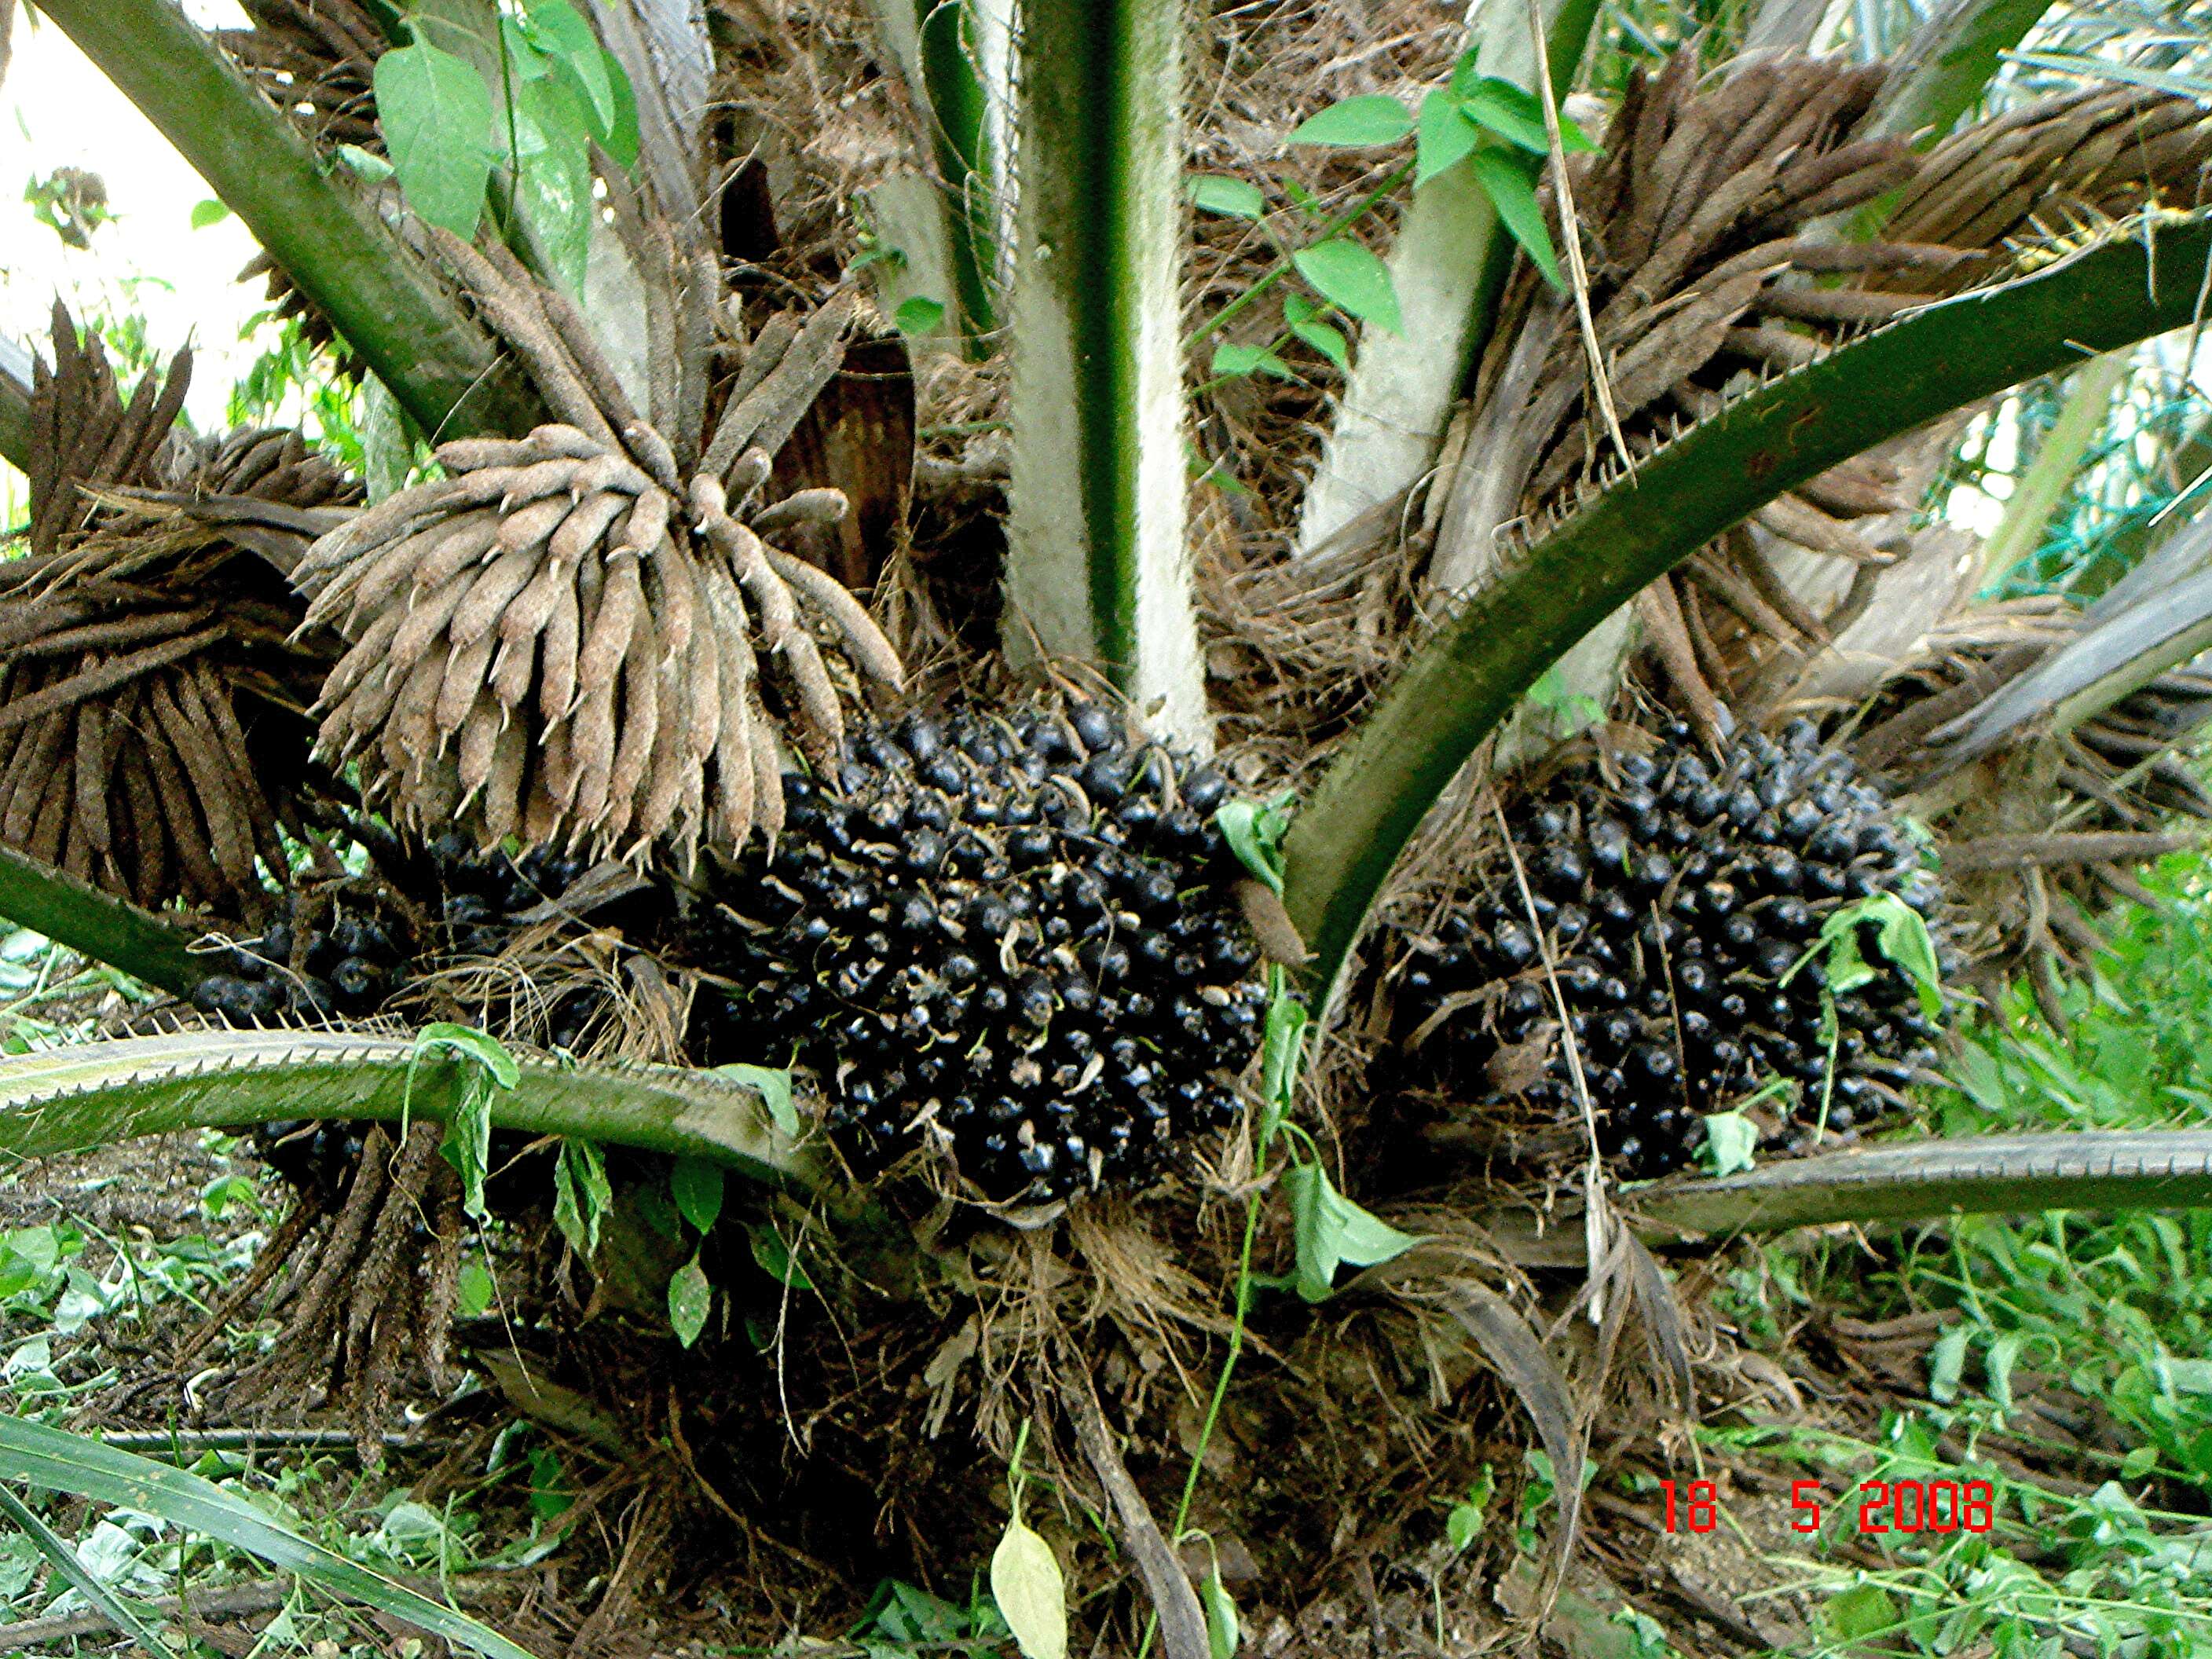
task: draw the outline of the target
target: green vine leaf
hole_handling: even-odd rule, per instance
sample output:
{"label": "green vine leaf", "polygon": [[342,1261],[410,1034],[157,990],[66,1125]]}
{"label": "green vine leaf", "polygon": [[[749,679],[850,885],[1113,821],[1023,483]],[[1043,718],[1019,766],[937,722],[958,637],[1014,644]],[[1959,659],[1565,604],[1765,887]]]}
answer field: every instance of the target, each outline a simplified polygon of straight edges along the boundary
{"label": "green vine leaf", "polygon": [[1209,369],[1214,376],[1236,377],[1260,372],[1284,380],[1296,380],[1297,375],[1280,356],[1266,346],[1224,343],[1217,346]]}
{"label": "green vine leaf", "polygon": [[1048,1544],[1016,1515],[1011,1517],[989,1564],[992,1595],[1025,1659],[1066,1659],[1067,1640],[1065,1589],[1060,1568]]}
{"label": "green vine leaf", "polygon": [[1412,131],[1414,122],[1400,100],[1382,94],[1367,94],[1343,100],[1308,118],[1287,135],[1286,143],[1342,148],[1385,145],[1396,143]]}
{"label": "green vine leaf", "polygon": [[1518,155],[1493,145],[1478,149],[1469,160],[1479,181],[1498,214],[1500,222],[1552,286],[1564,292],[1565,286],[1534,190],[1539,164],[1534,157]]}
{"label": "green vine leaf", "polygon": [[593,1142],[573,1137],[563,1139],[555,1168],[555,1221],[576,1254],[589,1261],[597,1254],[604,1218],[612,1208],[613,1196],[600,1148]]}
{"label": "green vine leaf", "polygon": [[[1548,156],[1550,144],[1541,103],[1534,94],[1510,82],[1486,76],[1475,81],[1462,99],[1461,108],[1468,120],[1539,156]],[[1566,153],[1591,152],[1599,148],[1575,122],[1563,114],[1559,118],[1562,148]]]}
{"label": "green vine leaf", "polygon": [[706,1326],[713,1300],[713,1288],[696,1254],[670,1279],[667,1293],[667,1306],[671,1325],[682,1346],[687,1349],[694,1346]]}
{"label": "green vine leaf", "polygon": [[519,1062],[502,1044],[485,1032],[454,1023],[439,1022],[425,1026],[415,1039],[410,1061],[410,1089],[416,1066],[426,1057],[441,1050],[453,1053],[471,1064],[448,1124],[445,1155],[462,1176],[464,1212],[482,1224],[490,1218],[484,1194],[489,1167],[492,1102],[495,1093],[514,1091],[520,1079]]}
{"label": "green vine leaf", "polygon": [[1461,101],[1447,90],[1435,89],[1424,95],[1416,125],[1416,187],[1464,160],[1477,148],[1481,136],[1464,112]]}
{"label": "green vine leaf", "polygon": [[945,316],[947,307],[943,301],[925,295],[916,295],[908,297],[899,305],[893,316],[894,326],[902,334],[912,336],[924,335],[937,327]]}
{"label": "green vine leaf", "polygon": [[1372,251],[1346,237],[1332,237],[1293,252],[1292,263],[1300,274],[1322,296],[1352,317],[1395,334],[1403,331],[1399,301],[1389,269]]}
{"label": "green vine leaf", "polygon": [[494,104],[489,89],[473,66],[420,38],[412,45],[386,52],[377,61],[373,76],[380,123],[407,204],[422,219],[468,240],[473,238],[482,213],[494,159]]}
{"label": "green vine leaf", "polygon": [[775,1128],[784,1136],[795,1140],[802,1133],[802,1124],[794,1102],[791,1071],[745,1064],[732,1064],[712,1068],[712,1075],[726,1078],[757,1091]]}
{"label": "green vine leaf", "polygon": [[1189,177],[1186,189],[1193,205],[1201,211],[1241,219],[1255,220],[1264,216],[1265,198],[1259,187],[1246,180],[1223,175],[1199,174]]}
{"label": "green vine leaf", "polygon": [[1814,957],[1826,951],[1827,990],[1832,994],[1843,994],[1874,981],[1878,970],[1865,961],[1858,939],[1862,926],[1876,927],[1876,944],[1883,957],[1912,981],[1923,1016],[1935,1019],[1943,1010],[1940,961],[1923,918],[1894,893],[1875,893],[1839,908],[1825,920],[1817,942],[1786,969],[1779,983],[1785,985]]}
{"label": "green vine leaf", "polygon": [[770,1278],[790,1288],[812,1291],[813,1284],[797,1255],[773,1225],[763,1224],[748,1228],[750,1249],[754,1261]]}
{"label": "green vine leaf", "polygon": [[526,17],[538,45],[573,77],[587,99],[589,108],[597,119],[597,131],[610,131],[620,112],[614,83],[620,71],[611,72],[610,62],[586,21],[568,0],[539,0],[527,7]]}
{"label": "green vine leaf", "polygon": [[1287,977],[1278,969],[1264,1028],[1261,1088],[1264,1107],[1259,1133],[1259,1145],[1263,1152],[1291,1107],[1303,1068],[1304,1039],[1310,1018],[1303,1000],[1288,987]]}
{"label": "green vine leaf", "polygon": [[1705,1138],[1703,1156],[1712,1176],[1723,1176],[1753,1168],[1759,1136],[1756,1124],[1740,1110],[1706,1115],[1703,1119]]}
{"label": "green vine leaf", "polygon": [[1338,1191],[1318,1161],[1294,1166],[1282,1177],[1291,1202],[1297,1256],[1296,1289],[1307,1302],[1318,1304],[1334,1293],[1334,1276],[1339,1266],[1370,1267],[1393,1260],[1420,1241],[1388,1224]]}
{"label": "green vine leaf", "polygon": [[726,1177],[722,1167],[702,1159],[687,1158],[677,1159],[671,1168],[669,1180],[672,1197],[680,1215],[702,1237],[713,1229],[724,1205]]}
{"label": "green vine leaf", "polygon": [[1234,799],[1216,810],[1215,823],[1231,848],[1251,875],[1279,896],[1283,890],[1285,869],[1281,844],[1291,823],[1291,808],[1295,797],[1287,792],[1267,802]]}
{"label": "green vine leaf", "polygon": [[1206,1617],[1211,1659],[1231,1659],[1240,1644],[1241,1633],[1238,1612],[1222,1580],[1218,1563],[1201,1585],[1200,1594]]}
{"label": "green vine leaf", "polygon": [[572,295],[581,296],[596,206],[588,147],[589,122],[577,94],[567,80],[549,76],[524,82],[515,88],[516,135],[521,152],[516,161],[516,191],[523,212],[539,240],[558,277]]}

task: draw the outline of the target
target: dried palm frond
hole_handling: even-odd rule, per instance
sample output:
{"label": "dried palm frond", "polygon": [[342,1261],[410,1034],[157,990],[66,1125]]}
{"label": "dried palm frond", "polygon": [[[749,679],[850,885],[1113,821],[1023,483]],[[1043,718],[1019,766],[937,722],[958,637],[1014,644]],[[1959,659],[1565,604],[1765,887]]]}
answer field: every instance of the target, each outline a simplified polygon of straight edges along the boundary
{"label": "dried palm frond", "polygon": [[1981,705],[2076,638],[2081,622],[2066,601],[2045,599],[1992,604],[1939,632],[1925,653],[1898,665],[1850,746],[1866,765],[1886,777],[1939,836],[1957,911],[1972,927],[1966,942],[1993,987],[2021,968],[2053,1024],[2063,1028],[2053,963],[2081,967],[2102,945],[2085,919],[2136,890],[2128,868],[2199,837],[2192,826],[2212,823],[2212,798],[2186,757],[2212,720],[2212,675],[2192,666],[2166,671],[2059,736],[2036,724],[1961,769],[1949,763],[1937,738],[1946,725]]}
{"label": "dried palm frond", "polygon": [[1949,292],[1995,270],[2012,244],[2069,238],[2086,224],[2120,220],[2151,204],[2186,210],[2207,198],[2207,162],[2212,162],[2212,112],[2190,98],[2124,85],[2084,88],[2039,99],[1992,120],[1961,131],[1935,147],[1899,199],[1885,232],[1905,240],[1940,242],[1974,252],[1976,256],[1936,283],[1927,273],[1898,270],[1871,280],[1869,286],[1912,293]]}
{"label": "dried palm frond", "polygon": [[[296,572],[313,623],[331,624],[355,643],[322,690],[320,747],[330,758],[360,762],[365,788],[407,825],[434,833],[455,822],[486,845],[508,836],[633,855],[665,838],[689,852],[702,837],[734,849],[756,827],[772,837],[781,823],[782,730],[826,761],[842,748],[846,700],[813,630],[819,624],[846,665],[893,689],[902,678],[896,655],[858,601],[825,572],[769,547],[761,538],[793,523],[842,517],[843,496],[817,489],[758,507],[772,456],[836,369],[851,306],[837,295],[802,324],[776,319],[763,327],[725,396],[712,435],[691,426],[667,434],[639,416],[567,296],[537,283],[502,249],[486,254],[441,232],[437,242],[487,323],[515,353],[556,420],[518,440],[461,440],[437,452],[448,476],[396,495],[318,542]],[[656,410],[703,407],[711,320],[713,307],[678,285],[665,308],[669,344],[652,400]],[[763,687],[756,647],[771,653],[778,682]]]}
{"label": "dried palm frond", "polygon": [[343,516],[331,509],[358,498],[357,488],[289,431],[247,431],[203,445],[173,426],[191,375],[189,354],[180,353],[166,376],[146,374],[126,403],[97,340],[56,308],[52,365],[36,363],[32,410],[32,555],[0,568],[0,841],[144,904],[180,901],[224,915],[252,915],[264,902],[256,859],[282,860],[276,824],[307,773],[303,710],[334,652],[327,637],[293,639],[301,612],[282,574],[290,557]]}
{"label": "dried palm frond", "polygon": [[[1522,261],[1479,376],[1460,469],[1443,515],[1432,576],[1455,589],[1481,572],[1498,535],[1520,518],[1565,512],[1602,470],[1648,454],[1768,374],[1810,363],[1854,331],[1985,277],[2023,236],[2065,232],[2161,195],[2194,200],[2212,140],[2212,118],[2190,100],[2121,87],[2067,94],[1962,132],[1923,159],[1899,141],[1851,136],[1887,70],[1832,60],[1753,59],[1698,88],[1694,52],[1682,52],[1656,76],[1632,78],[1598,154],[1570,161],[1590,276],[1595,324],[1631,454],[1619,459],[1593,409],[1571,313]],[[1779,497],[1663,584],[1642,606],[1656,661],[1686,709],[1711,720],[1750,640],[1802,655],[1821,645],[1872,598],[1878,571],[1902,557],[1908,532],[1881,520],[1911,508],[1920,479],[1887,455],[1860,457]],[[1824,616],[1775,561],[1793,548],[1850,567],[1849,589]],[[1879,240],[1837,240],[1822,222],[1893,193],[1900,198]]]}
{"label": "dried palm frond", "polygon": [[354,0],[240,0],[253,27],[218,30],[216,37],[244,72],[277,106],[295,117],[321,150],[349,143],[380,153],[383,141],[375,123],[373,82],[374,62],[392,43],[368,7]]}
{"label": "dried palm frond", "polygon": [[156,465],[191,383],[191,348],[179,351],[164,373],[143,374],[126,403],[96,331],[80,329],[58,299],[52,318],[52,364],[34,357],[32,390],[29,541],[33,554],[48,554],[91,532],[100,505],[85,492],[94,488],[156,483]]}
{"label": "dried palm frond", "polygon": [[[1841,331],[1907,304],[1848,289],[1796,286],[1792,273],[1856,271],[1894,265],[1942,269],[1962,258],[1954,249],[1918,243],[1829,244],[1808,233],[1816,220],[1893,191],[1913,177],[1917,161],[1906,145],[1890,140],[1850,141],[1849,130],[1879,91],[1886,69],[1824,59],[1759,59],[1699,90],[1695,51],[1683,51],[1654,77],[1633,76],[1597,154],[1570,161],[1589,279],[1593,322],[1632,460],[1718,407],[1734,383],[1810,360]],[[1565,507],[1609,457],[1612,444],[1586,404],[1587,371],[1571,312],[1524,261],[1516,272],[1479,376],[1465,457],[1445,509],[1433,574],[1441,586],[1460,587],[1482,570],[1498,531],[1521,516]],[[1878,510],[1890,504],[1881,480],[1847,468],[1826,486],[1831,498]]]}

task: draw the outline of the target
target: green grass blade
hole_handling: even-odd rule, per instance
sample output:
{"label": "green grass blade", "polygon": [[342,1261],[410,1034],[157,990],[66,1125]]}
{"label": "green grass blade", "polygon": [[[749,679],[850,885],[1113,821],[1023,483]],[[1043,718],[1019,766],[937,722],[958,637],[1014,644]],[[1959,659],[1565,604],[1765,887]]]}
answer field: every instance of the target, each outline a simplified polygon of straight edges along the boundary
{"label": "green grass blade", "polygon": [[1887,439],[2031,377],[2190,323],[2212,247],[2212,218],[2202,215],[2157,228],[2154,261],[2147,251],[2148,224],[2021,279],[1929,306],[1749,393],[1599,491],[1534,541],[1412,657],[1356,736],[1336,759],[1288,834],[1286,906],[1315,953],[1314,978],[1329,987],[1346,961],[1374,897],[1423,817],[1463,763],[1547,666],[1648,583],[1778,495]]}
{"label": "green grass blade", "polygon": [[[143,1620],[82,1565],[73,1547],[4,1485],[0,1485],[0,1514],[23,1530],[58,1574],[77,1590],[112,1628],[130,1638],[155,1659],[171,1659],[170,1651]],[[6,1636],[5,1627],[0,1627],[0,1637]]]}
{"label": "green grass blade", "polygon": [[173,994],[187,995],[210,969],[187,949],[190,940],[184,930],[160,915],[95,889],[73,877],[5,848],[0,848],[0,917]]}
{"label": "green grass blade", "polygon": [[488,1659],[534,1659],[532,1654],[481,1624],[283,1528],[252,1504],[196,1475],[40,1424],[0,1415],[0,1479],[156,1515],[180,1530],[216,1540],[307,1580],[325,1591],[392,1616]]}
{"label": "green grass blade", "polygon": [[[334,1032],[204,1030],[73,1046],[0,1059],[0,1158],[39,1157],[96,1147],[123,1139],[204,1127],[235,1130],[276,1120],[324,1118],[398,1121],[404,1110],[451,1123],[477,1062],[448,1053],[419,1054],[414,1038]],[[675,1156],[704,1158],[763,1180],[810,1181],[812,1161],[775,1126],[759,1091],[738,1078],[675,1067],[566,1066],[538,1057],[520,1057],[516,1087],[493,1095],[493,1127],[579,1138]]]}

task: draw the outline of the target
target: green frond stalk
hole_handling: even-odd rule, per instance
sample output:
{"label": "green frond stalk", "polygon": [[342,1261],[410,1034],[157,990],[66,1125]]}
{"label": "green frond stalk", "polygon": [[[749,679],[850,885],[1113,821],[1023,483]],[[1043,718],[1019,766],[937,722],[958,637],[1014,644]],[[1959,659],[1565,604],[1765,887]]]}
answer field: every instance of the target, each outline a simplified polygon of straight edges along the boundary
{"label": "green frond stalk", "polygon": [[369,209],[325,176],[308,144],[256,92],[173,0],[56,0],[40,8],[170,141],[331,322],[357,356],[386,385],[423,430],[441,439],[472,432],[520,431],[538,418],[536,404],[429,270]]}
{"label": "green frond stalk", "polygon": [[[476,1065],[439,1050],[420,1056],[411,1038],[337,1032],[200,1030],[0,1057],[0,1158],[30,1158],[89,1149],[120,1139],[204,1127],[236,1131],[264,1122],[306,1118],[397,1121],[408,1113],[449,1122]],[[522,1055],[518,1086],[492,1097],[492,1126],[535,1135],[555,1134],[720,1164],[764,1181],[811,1181],[811,1160],[776,1129],[757,1090],[715,1073],[656,1066],[571,1066]]]}
{"label": "green frond stalk", "polygon": [[[2202,1208],[2212,1205],[2212,1131],[2166,1130],[2069,1133],[1919,1139],[1782,1162],[1729,1176],[1674,1180],[1620,1196],[1623,1215],[1639,1237],[1653,1246],[1822,1224],[1935,1220],[1957,1214],[2031,1213],[2051,1209],[2075,1211]],[[1585,1231],[1576,1213],[1553,1217],[1540,1231],[1523,1212],[1499,1212],[1484,1220],[1500,1251],[1523,1267],[1581,1267],[1585,1261]]]}
{"label": "green frond stalk", "polygon": [[1954,1212],[2026,1213],[2051,1210],[2194,1208],[2212,1206],[2212,1131],[2179,1130],[2097,1132],[1915,1140],[1776,1164],[1726,1177],[1690,1182],[1633,1196],[1638,1231],[1645,1237],[1765,1231],[1836,1222],[1898,1221],[1940,1218]]}
{"label": "green frond stalk", "polygon": [[1177,285],[1182,230],[1181,48],[1183,9],[1176,0],[1095,0],[1026,9],[1021,46],[1020,222],[1015,287],[1010,416],[1012,428],[1006,645],[1013,659],[1070,659],[1100,668],[1159,732],[1197,750],[1211,746],[1184,534],[1187,485]]}
{"label": "green frond stalk", "polygon": [[9,848],[0,847],[0,918],[37,933],[87,958],[121,970],[144,983],[180,996],[187,995],[210,969],[190,951],[191,935],[166,917],[108,894]]}
{"label": "green frond stalk", "polygon": [[971,357],[984,355],[982,337],[997,326],[1001,168],[984,72],[983,19],[974,0],[871,0],[879,33],[900,69],[921,119],[927,125],[938,174],[942,238],[953,292],[929,296],[952,304]]}
{"label": "green frond stalk", "polygon": [[[1470,369],[1488,342],[1515,247],[1469,163],[1464,160],[1416,188],[1387,260],[1403,324],[1397,334],[1364,327],[1313,479],[1302,501],[1297,546],[1301,557],[1316,556],[1358,519],[1402,497],[1434,465],[1453,406],[1465,392]],[[1467,13],[1467,44],[1479,48],[1483,72],[1534,90],[1536,63],[1527,0],[1476,0]],[[1571,88],[1596,13],[1595,0],[1540,0],[1554,93],[1563,98]]]}
{"label": "green frond stalk", "polygon": [[2147,256],[2144,226],[2024,278],[1928,307],[1743,397],[1588,500],[1479,592],[1415,654],[1322,780],[1288,835],[1286,906],[1315,953],[1316,981],[1333,987],[1375,897],[1408,839],[1459,769],[1546,667],[1644,586],[1775,495],[1893,435],[2027,379],[2189,323],[2212,243],[2212,219],[2201,216],[2157,229],[2155,261]]}

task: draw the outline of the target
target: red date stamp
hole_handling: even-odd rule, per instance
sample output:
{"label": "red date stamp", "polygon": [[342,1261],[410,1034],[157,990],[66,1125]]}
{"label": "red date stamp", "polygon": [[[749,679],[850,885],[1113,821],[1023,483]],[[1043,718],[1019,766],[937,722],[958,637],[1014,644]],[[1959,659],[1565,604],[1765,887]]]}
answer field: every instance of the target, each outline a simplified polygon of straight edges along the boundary
{"label": "red date stamp", "polygon": [[[1987,1533],[1995,1526],[1995,1489],[1989,1480],[1868,1480],[1858,1486],[1856,1529],[1858,1534]],[[1664,1529],[1668,1532],[1709,1533],[1719,1524],[1722,1501],[1714,1482],[1697,1480],[1681,1486],[1670,1480],[1659,1482],[1664,1502]],[[1791,1482],[1791,1528],[1810,1534],[1821,1529],[1826,1495],[1818,1480],[1800,1480]]]}

